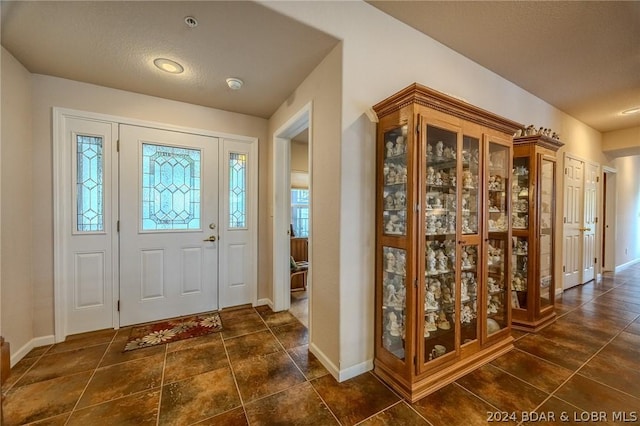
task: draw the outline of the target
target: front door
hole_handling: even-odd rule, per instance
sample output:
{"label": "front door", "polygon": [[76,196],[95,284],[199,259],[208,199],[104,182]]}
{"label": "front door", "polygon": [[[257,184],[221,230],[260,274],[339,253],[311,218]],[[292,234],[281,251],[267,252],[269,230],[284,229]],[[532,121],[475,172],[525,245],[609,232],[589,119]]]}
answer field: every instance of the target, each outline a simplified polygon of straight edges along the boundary
{"label": "front door", "polygon": [[218,138],[128,125],[120,125],[120,308],[120,326],[218,309]]}

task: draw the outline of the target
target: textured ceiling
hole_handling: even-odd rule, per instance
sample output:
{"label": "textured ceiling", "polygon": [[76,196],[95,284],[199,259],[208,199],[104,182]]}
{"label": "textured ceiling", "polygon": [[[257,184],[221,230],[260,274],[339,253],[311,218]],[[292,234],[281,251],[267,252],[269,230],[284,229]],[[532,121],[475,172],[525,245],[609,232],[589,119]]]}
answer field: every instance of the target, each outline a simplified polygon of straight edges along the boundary
{"label": "textured ceiling", "polygon": [[[274,112],[339,41],[334,38],[253,2],[198,1],[128,1],[61,1],[6,1],[2,0],[2,45],[16,57],[30,72],[49,75],[266,118]],[[182,64],[186,71],[179,75],[166,74],[154,67],[151,61],[158,57],[170,58]],[[241,91],[231,91],[225,83],[226,77],[238,77],[246,83]],[[188,28],[183,19],[190,15],[196,17],[199,23],[195,29]]]}
{"label": "textured ceiling", "polygon": [[640,115],[622,116],[621,111],[640,105],[640,1],[369,1],[369,3],[509,80],[552,105],[602,132],[640,126]]}
{"label": "textured ceiling", "polygon": [[[267,118],[272,114],[337,43],[337,39],[252,2],[196,1],[2,1],[1,43],[31,72],[50,75]],[[602,132],[640,126],[640,115],[623,117],[618,113],[640,103],[640,2],[532,1],[493,2],[479,1],[369,1],[372,5],[408,24],[502,76],[535,95]],[[186,73],[176,76],[161,72],[151,65],[155,57],[169,57],[184,65]],[[232,76],[245,80],[244,89],[234,92],[226,86],[225,79]],[[190,14],[199,20],[199,27],[188,29],[183,19]]]}

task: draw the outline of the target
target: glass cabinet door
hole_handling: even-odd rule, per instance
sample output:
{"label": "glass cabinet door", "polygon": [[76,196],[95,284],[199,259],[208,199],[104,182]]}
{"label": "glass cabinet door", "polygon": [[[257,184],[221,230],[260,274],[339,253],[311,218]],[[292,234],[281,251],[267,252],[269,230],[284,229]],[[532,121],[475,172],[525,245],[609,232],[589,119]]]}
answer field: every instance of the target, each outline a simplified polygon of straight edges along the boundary
{"label": "glass cabinet door", "polygon": [[513,229],[528,229],[529,225],[529,157],[522,158],[514,158],[512,189],[512,225]]}
{"label": "glass cabinet door", "polygon": [[528,273],[528,237],[513,236],[512,255],[511,285],[512,295],[512,308],[523,309],[527,309]]}
{"label": "glass cabinet door", "polygon": [[382,213],[383,217],[382,224],[384,234],[402,236],[406,235],[406,228],[407,172],[407,126],[405,125],[383,133],[385,144],[384,149],[382,197],[383,201],[383,206]]}
{"label": "glass cabinet door", "polygon": [[455,335],[456,264],[456,188],[458,184],[456,175],[457,159],[457,133],[432,126],[427,126],[425,173],[425,256],[424,321],[423,330],[425,363],[455,350]]}
{"label": "glass cabinet door", "polygon": [[543,157],[540,163],[540,225],[539,248],[540,259],[539,263],[540,291],[540,309],[553,304],[554,291],[553,284],[553,241],[554,237],[553,232],[553,198],[555,183],[555,162],[547,159]]}
{"label": "glass cabinet door", "polygon": [[388,351],[401,360],[405,360],[405,347],[404,343],[405,337],[406,307],[406,251],[402,249],[388,247],[384,246],[382,252],[383,257],[382,262],[383,267],[382,274],[382,324],[383,328],[382,333],[382,346]]}
{"label": "glass cabinet door", "polygon": [[478,229],[479,217],[478,212],[480,212],[478,191],[479,183],[479,139],[467,136],[463,136],[462,166],[462,176],[461,191],[462,189],[461,208],[462,217],[461,230],[462,234],[478,234]]}
{"label": "glass cabinet door", "polygon": [[528,234],[523,231],[529,230],[529,212],[530,162],[529,157],[520,157],[513,160],[511,201],[512,199],[512,227],[514,235],[512,241],[511,298],[512,308],[519,309],[527,309],[528,297]]}
{"label": "glass cabinet door", "polygon": [[511,172],[509,149],[505,146],[489,142],[486,197],[488,208],[488,239],[485,249],[487,272],[486,286],[487,318],[487,331],[488,335],[508,326],[508,309],[506,297],[505,277],[507,269],[508,255],[511,242],[508,238],[509,234],[507,189]]}
{"label": "glass cabinet door", "polygon": [[480,252],[477,245],[464,245],[461,250],[461,258],[460,267],[461,271],[460,310],[460,322],[461,326],[460,341],[460,345],[468,343],[477,339],[477,329],[478,305],[477,301],[478,297],[478,282],[479,278],[478,269],[478,261]]}

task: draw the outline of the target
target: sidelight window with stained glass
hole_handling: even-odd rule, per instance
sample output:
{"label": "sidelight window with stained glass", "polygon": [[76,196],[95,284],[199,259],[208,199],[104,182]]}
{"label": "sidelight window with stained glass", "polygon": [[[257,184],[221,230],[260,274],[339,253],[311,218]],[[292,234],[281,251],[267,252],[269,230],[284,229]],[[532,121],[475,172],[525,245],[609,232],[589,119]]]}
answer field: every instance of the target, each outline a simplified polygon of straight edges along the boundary
{"label": "sidelight window with stained glass", "polygon": [[150,144],[142,144],[142,231],[165,230],[191,230],[200,229],[201,207],[201,150]]}
{"label": "sidelight window with stained glass", "polygon": [[247,227],[246,223],[247,219],[246,201],[247,193],[246,177],[247,173],[247,154],[230,152],[229,157],[229,228],[243,229]]}
{"label": "sidelight window with stained glass", "polygon": [[103,177],[103,138],[98,136],[76,135],[76,230],[82,232],[104,232],[104,205],[103,200],[104,194]]}

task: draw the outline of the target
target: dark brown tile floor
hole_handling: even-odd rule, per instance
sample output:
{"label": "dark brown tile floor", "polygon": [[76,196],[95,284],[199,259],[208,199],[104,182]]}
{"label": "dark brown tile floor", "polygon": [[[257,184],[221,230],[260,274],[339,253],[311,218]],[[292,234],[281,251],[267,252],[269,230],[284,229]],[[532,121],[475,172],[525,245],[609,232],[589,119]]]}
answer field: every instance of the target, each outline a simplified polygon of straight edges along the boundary
{"label": "dark brown tile floor", "polygon": [[[225,329],[220,333],[159,346],[122,353],[129,329],[103,331],[69,337],[65,343],[35,349],[14,367],[4,389],[4,425],[34,424],[43,425],[380,425],[489,425],[488,413],[498,411],[516,415],[499,424],[640,424],[640,263],[616,275],[605,275],[602,281],[567,290],[558,301],[559,320],[535,335],[514,331],[515,349],[436,392],[413,404],[403,400],[370,372],[341,383],[336,382],[308,350],[308,330],[290,313],[274,313],[268,307],[246,308],[221,313]],[[523,422],[523,411],[552,414],[555,421]],[[592,412],[604,413],[607,421],[590,422]],[[564,411],[569,415],[565,422],[559,417]]]}

